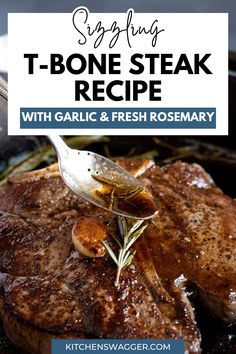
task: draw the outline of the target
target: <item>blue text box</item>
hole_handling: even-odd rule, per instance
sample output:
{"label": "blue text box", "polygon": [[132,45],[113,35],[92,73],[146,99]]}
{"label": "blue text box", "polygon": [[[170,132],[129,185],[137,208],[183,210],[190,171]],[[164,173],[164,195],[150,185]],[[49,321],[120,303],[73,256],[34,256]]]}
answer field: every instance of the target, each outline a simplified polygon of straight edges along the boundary
{"label": "blue text box", "polygon": [[23,129],[216,129],[216,108],[135,108],[82,108],[78,109],[74,108],[20,108],[20,128]]}
{"label": "blue text box", "polygon": [[73,354],[77,353],[90,354],[112,353],[125,354],[131,353],[150,354],[164,353],[173,354],[184,354],[184,340],[149,340],[135,340],[103,339],[75,339],[71,340],[63,339],[52,339],[52,354]]}

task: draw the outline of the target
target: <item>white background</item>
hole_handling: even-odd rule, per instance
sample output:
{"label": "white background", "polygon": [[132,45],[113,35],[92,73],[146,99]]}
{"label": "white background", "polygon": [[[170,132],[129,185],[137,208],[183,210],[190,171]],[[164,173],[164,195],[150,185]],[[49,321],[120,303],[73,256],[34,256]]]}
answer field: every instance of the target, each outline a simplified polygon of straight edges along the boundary
{"label": "white background", "polygon": [[[127,135],[131,134],[186,135],[224,135],[228,133],[228,78],[228,14],[191,13],[187,14],[167,13],[156,14],[152,13],[135,13],[132,20],[135,27],[142,25],[147,27],[157,18],[160,27],[166,30],[158,35],[156,48],[151,47],[151,36],[145,35],[131,38],[132,50],[128,46],[125,35],[121,35],[113,50],[108,49],[108,42],[104,41],[98,49],[93,48],[94,39],[83,46],[78,44],[79,35],[72,23],[72,14],[34,14],[9,14],[9,59],[9,87],[8,134],[13,135],[44,135],[52,131],[33,129],[20,129],[19,107],[90,107],[164,107],[216,107],[217,113],[217,126],[215,130],[210,129],[146,130],[101,129],[91,130],[73,130],[73,134],[116,134]],[[139,102],[114,102],[108,99],[104,102],[74,102],[74,80],[85,80],[89,82],[93,80],[104,80],[108,82],[115,79],[122,80],[162,80],[162,102],[148,102],[148,95],[141,95]],[[23,58],[24,53],[39,53],[39,64],[49,64],[50,53],[60,53],[65,57],[74,53],[82,53],[85,57],[88,52],[98,55],[105,52],[110,53],[121,53],[122,69],[122,75],[90,75],[86,72],[78,77],[67,72],[61,75],[50,75],[50,71],[36,69],[34,75],[27,75],[27,60]],[[207,75],[202,72],[198,75],[189,75],[183,72],[178,75],[149,75],[147,70],[144,74],[136,75],[130,75],[128,71],[130,67],[130,56],[134,53],[173,53],[175,63],[181,53],[186,53],[190,59],[195,52],[203,56],[206,53],[213,53],[206,63],[214,75]],[[127,17],[126,13],[104,14],[90,13],[88,21],[92,28],[100,19],[107,28],[116,20],[121,27],[125,27]],[[72,134],[72,130],[56,130],[57,134]],[[111,37],[107,33],[107,39]]]}

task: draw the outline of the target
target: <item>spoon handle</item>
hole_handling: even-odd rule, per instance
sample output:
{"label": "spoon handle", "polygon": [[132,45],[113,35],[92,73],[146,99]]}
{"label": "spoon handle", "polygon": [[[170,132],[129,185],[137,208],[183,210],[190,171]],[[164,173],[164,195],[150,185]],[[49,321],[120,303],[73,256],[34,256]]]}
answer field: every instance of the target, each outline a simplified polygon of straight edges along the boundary
{"label": "spoon handle", "polygon": [[8,85],[5,79],[1,76],[0,77],[0,95],[4,97],[7,101],[8,97]]}
{"label": "spoon handle", "polygon": [[58,157],[67,157],[69,152],[69,148],[65,143],[61,137],[57,135],[48,135],[49,140],[50,140],[54,147],[57,153]]}

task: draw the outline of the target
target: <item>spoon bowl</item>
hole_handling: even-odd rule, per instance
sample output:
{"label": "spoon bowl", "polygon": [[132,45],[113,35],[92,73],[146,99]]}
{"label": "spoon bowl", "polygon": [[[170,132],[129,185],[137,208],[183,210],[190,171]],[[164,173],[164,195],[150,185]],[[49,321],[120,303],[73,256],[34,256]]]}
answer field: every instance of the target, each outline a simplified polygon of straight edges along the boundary
{"label": "spoon bowl", "polygon": [[[100,155],[93,152],[73,149],[69,148],[59,136],[48,136],[57,152],[60,172],[63,179],[67,186],[76,194],[97,206],[119,215],[135,219],[148,219],[152,217],[156,211],[156,207],[149,192],[143,186],[140,182],[124,169],[119,166],[110,160]],[[116,202],[112,203],[109,199],[114,198],[113,191],[119,191],[123,197],[122,202]],[[105,183],[100,182],[105,180]],[[109,192],[106,191],[110,188]],[[118,198],[119,201],[119,193]]]}

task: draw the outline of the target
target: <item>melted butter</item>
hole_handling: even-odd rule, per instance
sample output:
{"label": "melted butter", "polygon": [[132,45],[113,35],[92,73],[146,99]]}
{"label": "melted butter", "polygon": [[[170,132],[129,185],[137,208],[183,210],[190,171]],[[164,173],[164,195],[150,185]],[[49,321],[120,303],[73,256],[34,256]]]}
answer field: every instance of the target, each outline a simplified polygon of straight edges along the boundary
{"label": "melted butter", "polygon": [[100,198],[105,202],[106,206],[109,210],[118,210],[125,213],[135,216],[140,217],[147,217],[154,214],[157,210],[156,205],[150,192],[146,188],[141,185],[134,186],[130,185],[116,183],[116,182],[95,176],[92,176],[102,184],[100,188],[95,190],[96,197]]}

